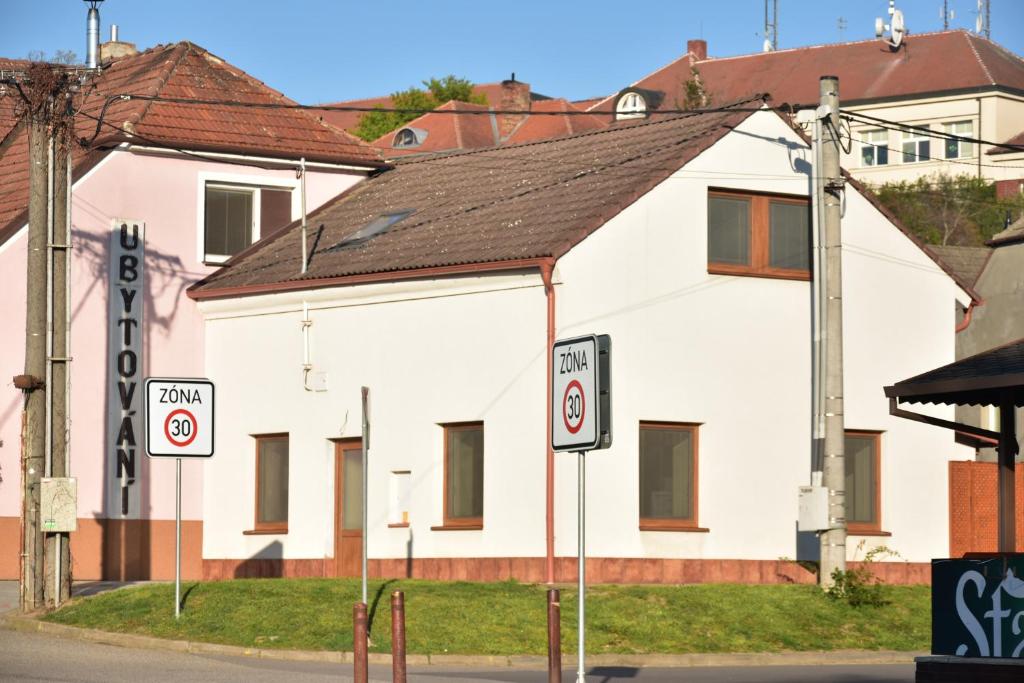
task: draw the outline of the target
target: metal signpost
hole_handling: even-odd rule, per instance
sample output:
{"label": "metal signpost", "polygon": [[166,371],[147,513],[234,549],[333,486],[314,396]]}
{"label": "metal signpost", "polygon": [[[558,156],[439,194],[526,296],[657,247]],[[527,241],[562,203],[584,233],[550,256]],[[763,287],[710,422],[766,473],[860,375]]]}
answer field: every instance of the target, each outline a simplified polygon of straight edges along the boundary
{"label": "metal signpost", "polygon": [[552,409],[551,420],[552,450],[557,451],[576,451],[578,456],[578,654],[577,683],[584,683],[585,679],[585,455],[587,451],[608,448],[611,444],[611,392],[610,371],[611,341],[608,335],[588,335],[580,337],[556,341],[552,347]]}
{"label": "metal signpost", "polygon": [[181,458],[210,458],[214,451],[214,384],[208,380],[191,378],[146,378],[145,383],[145,441],[147,453],[150,457],[172,457],[176,459],[176,539],[175,562],[175,618],[180,617],[181,599],[180,595],[181,553]]}
{"label": "metal signpost", "polygon": [[361,390],[362,422],[361,438],[362,458],[362,550],[361,562],[362,584],[362,602],[365,606],[367,602],[368,526],[367,514],[368,510],[368,499],[367,495],[368,485],[368,470],[367,453],[369,449],[369,416],[368,412],[369,394],[369,388],[364,386]]}

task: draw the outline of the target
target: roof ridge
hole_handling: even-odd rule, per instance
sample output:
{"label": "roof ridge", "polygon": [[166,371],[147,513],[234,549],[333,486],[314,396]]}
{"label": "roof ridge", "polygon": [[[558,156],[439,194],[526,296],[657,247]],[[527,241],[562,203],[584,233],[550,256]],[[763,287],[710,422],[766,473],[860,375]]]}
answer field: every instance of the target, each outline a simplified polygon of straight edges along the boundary
{"label": "roof ridge", "polygon": [[613,93],[605,96],[593,105],[588,107],[586,111],[590,112],[606,102],[613,99],[622,90],[626,88],[637,87],[638,84],[669,68],[684,60],[689,60],[692,67],[695,62],[691,59],[691,55],[689,52],[673,60],[636,80],[624,88],[621,88]]}
{"label": "roof ridge", "polygon": [[[396,165],[407,165],[434,161],[447,158],[476,154],[503,149],[520,148],[535,145],[542,145],[577,137],[582,137],[610,133],[625,129],[628,126],[616,126],[612,125],[598,129],[583,131],[569,135],[520,142],[507,145],[496,145],[491,147],[453,151],[408,160],[402,159],[396,160]],[[753,97],[734,102],[710,112],[698,110],[690,113],[674,115],[661,115],[657,118],[652,117],[644,120],[635,120],[627,123],[629,128],[664,124],[686,118],[702,115],[722,114],[726,115],[739,112],[727,108],[762,99],[760,97]]]}
{"label": "roof ridge", "polygon": [[971,51],[986,77],[991,85],[996,85],[995,81],[987,65],[982,58],[974,42],[971,38],[969,34],[965,34],[965,38]]}
{"label": "roof ridge", "polygon": [[[167,84],[171,76],[181,62],[188,53],[188,46],[191,44],[186,41],[181,41],[173,46],[170,50],[172,54],[175,50],[179,50],[179,54],[168,61],[161,69],[156,83],[150,89],[149,95],[154,97],[158,96],[162,90]],[[146,101],[141,109],[129,115],[126,121],[130,121],[134,125],[141,123],[146,115],[152,107],[156,99],[150,99]]]}

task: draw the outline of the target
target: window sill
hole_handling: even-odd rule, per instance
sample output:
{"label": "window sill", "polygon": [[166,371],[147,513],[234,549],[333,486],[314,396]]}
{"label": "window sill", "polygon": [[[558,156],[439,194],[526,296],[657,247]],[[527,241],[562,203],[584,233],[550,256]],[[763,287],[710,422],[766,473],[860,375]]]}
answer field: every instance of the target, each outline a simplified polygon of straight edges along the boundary
{"label": "window sill", "polygon": [[458,531],[479,530],[483,529],[483,523],[471,523],[469,524],[449,524],[431,527],[431,531]]}
{"label": "window sill", "polygon": [[847,535],[862,536],[891,537],[893,533],[878,529],[860,529],[847,527]]}
{"label": "window sill", "polygon": [[389,528],[407,528],[411,525],[407,522],[403,523],[391,523],[386,526]]}
{"label": "window sill", "polygon": [[812,279],[809,271],[766,270],[759,270],[746,267],[729,266],[725,265],[708,264],[707,273],[715,275],[722,275],[752,277],[771,279],[778,279],[802,281],[809,281]]}
{"label": "window sill", "polygon": [[289,532],[287,527],[282,527],[280,528],[261,528],[242,531],[243,535],[285,535]]}
{"label": "window sill", "polygon": [[669,522],[664,522],[652,521],[650,522],[641,522],[639,525],[639,531],[657,531],[684,532],[709,533],[710,529],[686,524],[681,524]]}

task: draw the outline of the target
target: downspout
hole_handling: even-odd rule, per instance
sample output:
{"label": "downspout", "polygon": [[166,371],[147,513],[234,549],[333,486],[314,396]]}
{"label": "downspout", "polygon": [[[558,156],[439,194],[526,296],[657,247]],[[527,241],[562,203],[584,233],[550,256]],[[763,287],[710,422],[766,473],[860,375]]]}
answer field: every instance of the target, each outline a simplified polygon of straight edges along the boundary
{"label": "downspout", "polygon": [[550,389],[553,375],[553,363],[551,352],[555,339],[555,291],[552,280],[555,258],[541,263],[540,272],[544,286],[547,308],[547,319],[546,328],[547,334],[545,355],[546,359],[546,384],[545,389],[547,410],[545,415],[546,453],[546,580],[549,585],[555,582],[554,552],[554,479],[555,473],[551,426],[552,397]]}
{"label": "downspout", "polygon": [[974,308],[982,303],[972,300],[967,309],[963,318],[955,327],[955,332],[959,333],[965,330],[970,325]]}

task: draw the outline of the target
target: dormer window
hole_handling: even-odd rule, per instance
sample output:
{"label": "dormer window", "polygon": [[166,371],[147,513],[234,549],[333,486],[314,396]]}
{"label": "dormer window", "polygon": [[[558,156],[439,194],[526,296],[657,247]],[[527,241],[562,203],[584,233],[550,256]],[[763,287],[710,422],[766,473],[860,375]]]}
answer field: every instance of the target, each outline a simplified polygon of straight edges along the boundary
{"label": "dormer window", "polygon": [[423,143],[427,136],[427,131],[414,128],[401,128],[395,135],[393,139],[393,148],[407,148],[418,147]]}
{"label": "dormer window", "polygon": [[622,120],[646,117],[648,109],[647,102],[643,95],[638,92],[633,91],[629,91],[621,94],[616,103],[615,112],[615,116],[616,120]]}

